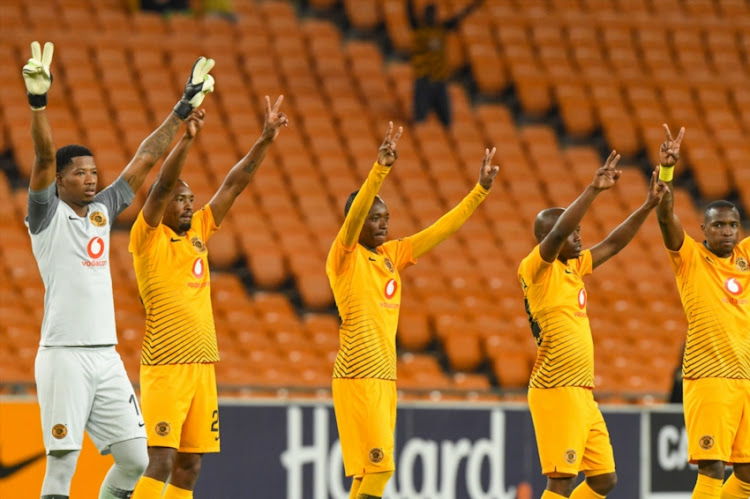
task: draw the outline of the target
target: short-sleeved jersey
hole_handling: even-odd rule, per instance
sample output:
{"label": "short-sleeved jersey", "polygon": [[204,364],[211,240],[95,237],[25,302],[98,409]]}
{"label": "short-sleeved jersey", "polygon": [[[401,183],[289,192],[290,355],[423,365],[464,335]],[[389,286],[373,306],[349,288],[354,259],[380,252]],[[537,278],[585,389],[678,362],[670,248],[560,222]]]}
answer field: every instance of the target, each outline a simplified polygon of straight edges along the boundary
{"label": "short-sleeved jersey", "polygon": [[584,250],[578,258],[563,263],[557,259],[550,264],[542,259],[538,244],[519,266],[518,277],[524,293],[524,300],[532,331],[538,345],[537,359],[530,378],[530,388],[547,388],[573,386],[594,388],[594,368],[593,341],[587,313],[587,295],[582,277],[592,272],[592,259],[590,250]]}
{"label": "short-sleeved jersey", "polygon": [[32,248],[45,288],[44,309],[40,346],[79,346],[112,345],[117,343],[113,293],[109,259],[110,239],[110,230],[115,217],[131,203],[134,195],[127,181],[121,178],[97,194],[88,206],[87,214],[81,218],[66,202],[61,202],[56,193],[55,183],[40,191],[29,191],[27,224],[31,238]]}
{"label": "short-sleeved jersey", "polygon": [[667,251],[676,279],[688,323],[687,341],[683,363],[683,376],[688,379],[719,377],[729,378],[750,379],[750,238],[743,239],[735,248],[730,257],[720,258],[685,233],[682,247],[677,251]]}
{"label": "short-sleeved jersey", "polygon": [[[342,322],[340,329],[340,346],[334,367],[333,378],[371,378],[396,380],[396,336],[401,299],[401,280],[399,271],[414,262],[409,239],[390,241],[380,246],[375,254],[358,243],[354,248],[345,248],[337,237],[330,251],[326,269]],[[337,261],[346,262],[341,266],[335,265]]]}
{"label": "short-sleeved jersey", "polygon": [[142,365],[153,365],[218,362],[219,356],[210,293],[210,275],[206,242],[217,229],[210,206],[206,206],[193,215],[190,229],[181,238],[171,228],[161,223],[156,227],[150,227],[140,212],[131,230],[129,250],[133,255],[135,271],[140,294],[146,313],[146,327],[141,360]]}

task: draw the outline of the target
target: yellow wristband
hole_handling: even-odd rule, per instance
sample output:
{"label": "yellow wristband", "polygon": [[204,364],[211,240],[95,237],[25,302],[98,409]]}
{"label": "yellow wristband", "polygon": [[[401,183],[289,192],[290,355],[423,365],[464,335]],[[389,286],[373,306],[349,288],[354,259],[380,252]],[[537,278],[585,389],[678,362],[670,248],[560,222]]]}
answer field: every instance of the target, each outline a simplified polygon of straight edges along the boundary
{"label": "yellow wristband", "polygon": [[666,166],[660,165],[659,180],[665,182],[669,182],[673,180],[673,174],[674,166]]}

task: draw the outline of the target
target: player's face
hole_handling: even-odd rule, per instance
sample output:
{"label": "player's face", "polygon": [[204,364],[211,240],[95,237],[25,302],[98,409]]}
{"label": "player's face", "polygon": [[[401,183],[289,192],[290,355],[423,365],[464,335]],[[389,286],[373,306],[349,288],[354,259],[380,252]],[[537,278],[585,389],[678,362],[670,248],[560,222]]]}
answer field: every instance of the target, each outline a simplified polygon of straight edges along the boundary
{"label": "player's face", "polygon": [[375,199],[361,230],[359,239],[359,243],[363,245],[369,249],[373,249],[383,244],[387,240],[388,230],[389,214],[386,206],[380,199]]}
{"label": "player's face", "polygon": [[564,261],[571,259],[575,259],[579,257],[582,251],[581,228],[579,225],[574,232],[570,234],[566,240],[565,244],[559,254],[559,258]]}
{"label": "player's face", "polygon": [[720,257],[726,257],[730,256],[739,239],[740,225],[740,221],[738,213],[733,209],[729,207],[723,207],[719,208],[712,208],[706,214],[701,228],[706,238],[706,244],[709,250]]}
{"label": "player's face", "polygon": [[162,222],[178,234],[182,235],[190,229],[192,220],[194,195],[188,186],[181,182],[178,182],[173,191],[172,196],[165,210],[162,220]]}
{"label": "player's face", "polygon": [[72,163],[57,174],[57,181],[58,193],[61,200],[79,206],[84,206],[92,202],[96,193],[97,181],[97,170],[92,156],[79,156],[72,159]]}

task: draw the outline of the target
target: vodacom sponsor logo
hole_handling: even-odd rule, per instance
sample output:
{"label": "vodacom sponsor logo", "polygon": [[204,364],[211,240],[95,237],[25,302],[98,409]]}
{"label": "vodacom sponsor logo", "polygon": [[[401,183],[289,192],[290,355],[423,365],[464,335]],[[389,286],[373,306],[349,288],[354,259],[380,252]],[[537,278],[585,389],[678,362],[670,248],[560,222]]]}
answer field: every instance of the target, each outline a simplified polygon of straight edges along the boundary
{"label": "vodacom sponsor logo", "polygon": [[386,284],[384,290],[385,297],[391,300],[396,293],[398,288],[398,282],[394,279],[389,279]]}
{"label": "vodacom sponsor logo", "polygon": [[205,270],[205,266],[202,258],[199,257],[194,260],[192,267],[192,272],[195,278],[200,278],[204,276]]}
{"label": "vodacom sponsor logo", "polygon": [[581,309],[585,308],[587,301],[587,294],[585,290],[586,289],[580,289],[578,293],[578,304],[580,309]]}
{"label": "vodacom sponsor logo", "polygon": [[724,285],[725,289],[731,294],[735,296],[741,294],[743,290],[742,286],[736,278],[732,277],[725,280]]}
{"label": "vodacom sponsor logo", "polygon": [[82,265],[86,267],[102,267],[107,266],[108,262],[107,260],[99,260],[105,252],[105,244],[103,239],[99,236],[95,236],[87,243],[87,253],[91,260],[83,260]]}

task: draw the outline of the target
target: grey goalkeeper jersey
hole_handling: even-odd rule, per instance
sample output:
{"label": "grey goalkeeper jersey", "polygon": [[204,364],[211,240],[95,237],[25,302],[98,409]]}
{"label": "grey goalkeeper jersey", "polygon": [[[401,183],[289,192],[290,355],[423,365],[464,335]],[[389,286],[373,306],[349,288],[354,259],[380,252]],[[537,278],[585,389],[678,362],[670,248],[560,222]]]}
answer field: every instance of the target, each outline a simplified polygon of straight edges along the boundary
{"label": "grey goalkeeper jersey", "polygon": [[60,201],[56,194],[55,183],[40,191],[29,191],[27,225],[30,234],[33,252],[45,287],[44,310],[40,346],[69,346],[110,345],[117,344],[112,283],[110,269],[110,230],[115,217],[132,203],[134,195],[127,181],[119,177],[115,182],[96,195],[84,217],[79,217],[68,204]]}

